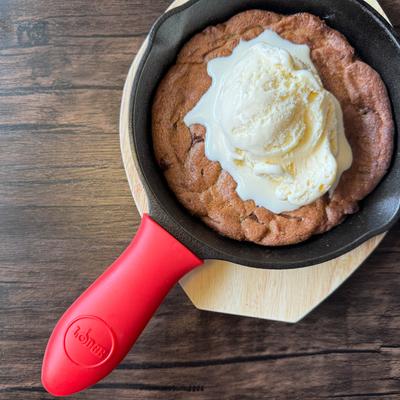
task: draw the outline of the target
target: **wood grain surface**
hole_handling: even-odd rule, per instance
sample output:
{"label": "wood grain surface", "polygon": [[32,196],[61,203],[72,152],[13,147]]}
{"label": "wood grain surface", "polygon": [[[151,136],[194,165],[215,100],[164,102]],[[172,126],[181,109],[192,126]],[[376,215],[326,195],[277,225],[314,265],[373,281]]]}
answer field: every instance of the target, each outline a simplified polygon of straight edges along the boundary
{"label": "wood grain surface", "polygon": [[[139,219],[132,200],[121,162],[118,133],[118,114],[123,85],[130,64],[151,25],[169,4],[169,0],[0,0],[0,400],[51,399],[40,386],[40,367],[44,348],[51,329],[64,310],[104,269],[128,243],[137,228]],[[317,310],[297,325],[293,325],[200,312],[194,308],[179,287],[171,293],[120,368],[94,388],[71,398],[76,399],[167,399],[400,399],[400,270],[400,223],[388,235],[375,253],[353,277]],[[382,6],[395,26],[400,29],[400,0],[381,0]]]}

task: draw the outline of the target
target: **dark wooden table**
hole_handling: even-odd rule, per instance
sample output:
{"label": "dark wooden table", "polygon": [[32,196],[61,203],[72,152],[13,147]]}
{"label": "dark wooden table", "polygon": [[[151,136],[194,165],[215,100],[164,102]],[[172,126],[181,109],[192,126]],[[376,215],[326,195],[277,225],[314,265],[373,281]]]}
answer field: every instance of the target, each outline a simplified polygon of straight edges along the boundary
{"label": "dark wooden table", "polygon": [[[137,228],[139,219],[129,191],[121,161],[118,136],[118,115],[123,83],[132,59],[154,20],[170,4],[168,0],[0,0],[0,398],[5,400],[22,399],[50,399],[40,385],[41,360],[47,339],[56,321],[73,299],[81,293],[125,247]],[[196,310],[177,286],[167,298],[131,353],[113,374],[96,386],[72,399],[305,399],[400,399],[400,224],[398,224],[364,266],[336,293],[301,323],[293,325],[207,313]],[[382,0],[382,4],[395,25],[400,26],[400,0]]]}

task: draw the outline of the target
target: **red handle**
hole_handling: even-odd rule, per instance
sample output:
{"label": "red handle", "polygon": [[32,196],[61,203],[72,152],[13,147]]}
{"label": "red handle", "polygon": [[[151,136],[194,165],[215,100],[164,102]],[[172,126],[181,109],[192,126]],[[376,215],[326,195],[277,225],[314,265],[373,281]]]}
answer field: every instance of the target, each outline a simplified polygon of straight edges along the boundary
{"label": "red handle", "polygon": [[47,391],[56,396],[66,396],[82,390],[94,384],[110,373],[120,362],[130,349],[171,288],[176,284],[179,279],[194,268],[202,264],[201,260],[145,214],[136,237],[123,253],[102,276],[95,281],[74,303],[59,320],[49,340],[45,353],[42,370],[42,382]]}

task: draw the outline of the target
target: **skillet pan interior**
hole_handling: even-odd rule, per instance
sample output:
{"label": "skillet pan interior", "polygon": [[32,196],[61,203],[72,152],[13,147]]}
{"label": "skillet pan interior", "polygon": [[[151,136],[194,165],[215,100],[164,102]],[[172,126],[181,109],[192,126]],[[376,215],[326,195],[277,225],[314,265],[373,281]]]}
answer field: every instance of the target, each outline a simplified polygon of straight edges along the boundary
{"label": "skillet pan interior", "polygon": [[400,123],[400,43],[396,34],[385,20],[371,7],[359,0],[263,0],[234,0],[226,1],[204,0],[193,0],[163,15],[153,27],[149,37],[149,44],[140,64],[133,87],[130,104],[131,138],[135,151],[136,163],[149,198],[151,216],[198,256],[207,259],[222,259],[249,266],[272,269],[285,269],[309,266],[333,259],[353,249],[375,235],[385,232],[395,223],[399,216],[400,204],[400,159],[398,153],[398,135],[395,136],[396,145],[391,169],[376,190],[361,202],[359,212],[347,218],[345,222],[331,231],[314,237],[300,244],[276,248],[268,248],[246,242],[240,242],[223,237],[192,216],[180,205],[168,186],[154,158],[151,136],[151,107],[154,93],[160,80],[174,61],[183,44],[195,34],[208,26],[223,22],[239,12],[250,9],[264,9],[284,14],[309,12],[325,20],[327,24],[345,35],[360,57],[379,72],[388,89],[391,100],[396,128]]}

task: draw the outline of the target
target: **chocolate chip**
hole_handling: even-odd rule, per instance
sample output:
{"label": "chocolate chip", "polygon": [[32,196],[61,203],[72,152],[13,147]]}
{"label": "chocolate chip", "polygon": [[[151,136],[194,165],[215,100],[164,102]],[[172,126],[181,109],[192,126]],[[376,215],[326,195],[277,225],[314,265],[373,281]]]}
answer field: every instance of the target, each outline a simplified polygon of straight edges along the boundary
{"label": "chocolate chip", "polygon": [[165,172],[167,170],[171,167],[171,163],[166,160],[162,158],[162,159],[159,160],[159,165],[161,169],[161,170]]}

